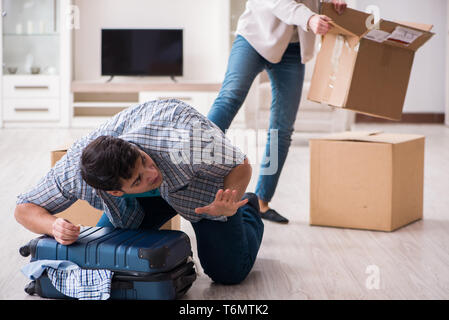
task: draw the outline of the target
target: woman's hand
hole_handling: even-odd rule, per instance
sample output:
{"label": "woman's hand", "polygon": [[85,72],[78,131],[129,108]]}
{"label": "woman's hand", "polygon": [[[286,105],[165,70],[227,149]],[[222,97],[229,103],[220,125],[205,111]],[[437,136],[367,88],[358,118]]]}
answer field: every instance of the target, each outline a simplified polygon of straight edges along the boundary
{"label": "woman's hand", "polygon": [[316,14],[310,18],[308,23],[309,27],[315,34],[320,35],[324,35],[333,27],[328,23],[332,20],[330,18],[324,15],[320,15]]}
{"label": "woman's hand", "polygon": [[200,214],[208,214],[214,216],[218,216],[222,215],[226,216],[230,216],[234,215],[237,211],[237,209],[244,205],[248,202],[248,199],[243,199],[245,200],[238,201],[237,196],[237,190],[233,190],[227,189],[224,192],[221,188],[216,194],[215,200],[210,204],[206,206],[195,209],[195,213]]}
{"label": "woman's hand", "polygon": [[343,0],[332,0],[333,5],[334,3],[334,8],[336,12],[340,15],[343,13],[347,6],[346,2]]}
{"label": "woman's hand", "polygon": [[68,221],[62,218],[57,218],[54,222],[52,226],[52,232],[53,236],[58,243],[65,245],[69,245],[75,242],[78,238],[80,231],[80,227],[75,225]]}

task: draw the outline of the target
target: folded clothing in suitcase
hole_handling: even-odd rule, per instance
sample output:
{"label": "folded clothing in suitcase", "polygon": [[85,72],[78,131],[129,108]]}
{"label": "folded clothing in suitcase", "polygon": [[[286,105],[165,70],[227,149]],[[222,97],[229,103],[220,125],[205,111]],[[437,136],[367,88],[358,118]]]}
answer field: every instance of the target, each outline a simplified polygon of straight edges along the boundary
{"label": "folded clothing in suitcase", "polygon": [[[78,240],[74,243],[68,246],[60,244],[51,237],[43,236],[32,240],[26,245],[20,248],[20,255],[25,256],[31,255],[31,262],[42,260],[66,260],[74,263],[83,269],[106,269],[113,272],[110,299],[161,300],[177,299],[184,295],[191,286],[196,277],[194,265],[191,260],[192,254],[190,240],[184,232],[171,230],[132,230],[96,227],[88,227],[81,230]],[[27,285],[25,291],[30,294],[37,294],[42,297],[49,298],[70,298],[57,290],[52,284],[45,272],[41,277]]]}

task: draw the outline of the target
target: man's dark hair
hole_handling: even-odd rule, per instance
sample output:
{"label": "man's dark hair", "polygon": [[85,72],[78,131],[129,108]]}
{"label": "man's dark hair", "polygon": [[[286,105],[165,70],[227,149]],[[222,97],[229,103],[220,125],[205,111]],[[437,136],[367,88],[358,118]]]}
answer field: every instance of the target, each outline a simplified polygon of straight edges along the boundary
{"label": "man's dark hair", "polygon": [[81,158],[81,175],[85,182],[94,188],[106,191],[112,191],[121,190],[122,186],[120,179],[130,179],[137,160],[140,156],[140,154],[137,147],[126,141],[112,136],[100,136],[94,140],[83,150]]}

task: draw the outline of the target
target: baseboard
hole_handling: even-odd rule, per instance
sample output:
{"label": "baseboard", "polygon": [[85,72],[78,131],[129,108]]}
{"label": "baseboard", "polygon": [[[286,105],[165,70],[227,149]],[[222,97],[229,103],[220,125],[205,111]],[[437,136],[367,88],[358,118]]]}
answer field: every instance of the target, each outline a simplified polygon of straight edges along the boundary
{"label": "baseboard", "polygon": [[445,113],[403,113],[401,121],[396,121],[379,118],[369,116],[362,114],[356,114],[355,122],[358,123],[392,123],[390,124],[397,123],[422,123],[441,124],[445,124]]}

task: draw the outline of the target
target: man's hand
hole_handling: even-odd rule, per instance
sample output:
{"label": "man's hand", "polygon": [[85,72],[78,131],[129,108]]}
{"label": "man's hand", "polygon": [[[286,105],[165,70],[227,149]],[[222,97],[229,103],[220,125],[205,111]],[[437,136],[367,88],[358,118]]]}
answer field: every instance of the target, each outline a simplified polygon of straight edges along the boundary
{"label": "man's hand", "polygon": [[80,227],[75,225],[68,221],[62,218],[57,218],[54,222],[52,226],[52,233],[55,240],[61,244],[65,245],[69,245],[75,242],[78,238],[80,231]]}
{"label": "man's hand", "polygon": [[332,0],[333,5],[334,3],[334,8],[336,12],[340,15],[343,13],[347,6],[346,2],[343,0]]}
{"label": "man's hand", "polygon": [[233,190],[227,189],[224,192],[221,188],[216,194],[215,200],[210,204],[206,206],[195,209],[195,213],[200,214],[208,214],[214,216],[218,216],[222,215],[226,216],[230,216],[234,215],[237,211],[237,209],[244,205],[248,202],[248,199],[243,199],[245,200],[238,201],[237,194],[237,190]]}
{"label": "man's hand", "polygon": [[309,27],[315,34],[320,35],[324,35],[330,30],[332,26],[328,22],[332,21],[328,16],[315,14],[310,18],[308,23]]}

